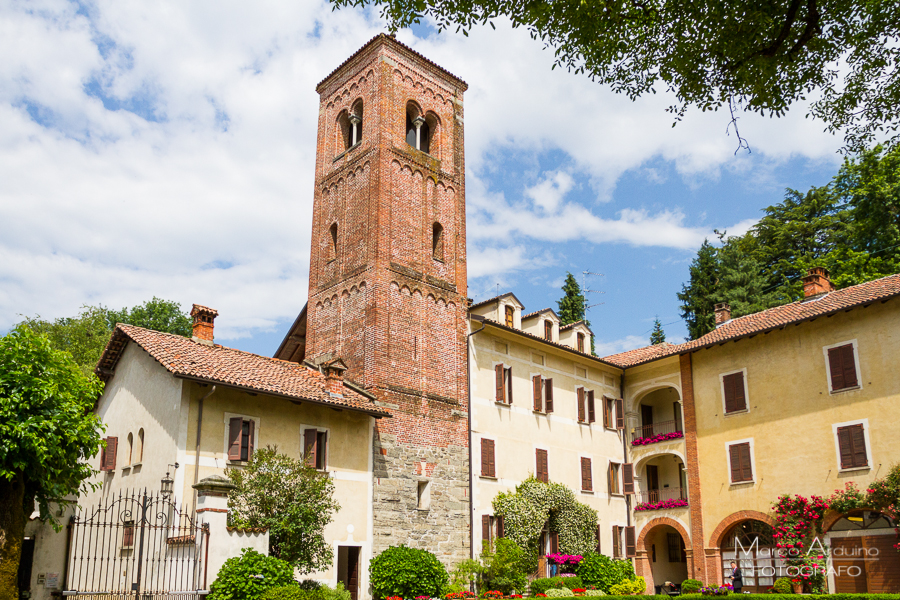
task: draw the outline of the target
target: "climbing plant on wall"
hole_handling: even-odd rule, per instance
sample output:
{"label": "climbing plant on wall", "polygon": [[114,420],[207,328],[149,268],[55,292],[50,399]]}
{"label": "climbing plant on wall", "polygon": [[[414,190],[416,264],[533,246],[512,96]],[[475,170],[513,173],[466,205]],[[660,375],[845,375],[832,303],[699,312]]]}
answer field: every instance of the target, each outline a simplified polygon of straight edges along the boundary
{"label": "climbing plant on wall", "polygon": [[577,501],[572,490],[559,483],[544,483],[530,476],[511,493],[500,493],[493,501],[494,514],[503,517],[505,536],[527,551],[532,557],[537,557],[541,551],[539,547],[540,535],[545,523],[549,523],[549,529],[559,535],[559,552],[563,554],[586,554],[596,548],[597,513],[588,506]]}

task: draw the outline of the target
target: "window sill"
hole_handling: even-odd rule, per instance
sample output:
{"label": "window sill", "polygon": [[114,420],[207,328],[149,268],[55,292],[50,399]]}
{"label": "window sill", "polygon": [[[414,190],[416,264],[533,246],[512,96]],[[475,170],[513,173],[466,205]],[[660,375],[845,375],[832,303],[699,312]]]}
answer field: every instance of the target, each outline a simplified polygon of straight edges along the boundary
{"label": "window sill", "polygon": [[128,471],[129,473],[132,468],[132,465],[128,465],[121,468],[123,474],[126,474]]}
{"label": "window sill", "polygon": [[581,494],[593,495],[596,493],[592,490],[581,490]]}
{"label": "window sill", "polygon": [[142,465],[142,463],[141,462],[138,462],[134,463],[130,466],[133,468],[141,467]]}
{"label": "window sill", "polygon": [[723,415],[725,417],[742,414],[748,413],[750,412],[748,408],[743,409],[735,411],[728,412],[724,412]]}
{"label": "window sill", "polygon": [[510,407],[511,405],[511,403],[509,403],[502,401],[496,400],[494,401],[495,405]]}
{"label": "window sill", "polygon": [[490,481],[499,481],[499,478],[495,476],[479,475],[479,478],[482,479]]}
{"label": "window sill", "polygon": [[844,469],[844,468],[839,469],[837,473],[843,473],[856,472],[868,470],[872,469],[871,465],[865,465],[867,466],[853,467]]}
{"label": "window sill", "polygon": [[231,459],[225,461],[228,466],[232,466],[241,467],[246,466],[249,462],[250,461],[236,460],[229,460]]}
{"label": "window sill", "polygon": [[355,144],[344,151],[333,159],[333,163],[337,162],[344,157],[349,153],[361,145],[361,140]]}
{"label": "window sill", "polygon": [[843,393],[845,392],[858,390],[862,389],[862,385],[857,385],[857,386],[842,388],[835,390],[830,390],[829,393],[831,395]]}
{"label": "window sill", "polygon": [[756,480],[747,480],[749,481],[730,482],[729,486],[732,488],[743,486],[751,487],[756,484]]}
{"label": "window sill", "polygon": [[548,416],[551,413],[542,412],[544,411],[532,410],[533,414],[538,415]]}
{"label": "window sill", "polygon": [[627,496],[625,494],[617,492],[611,492],[609,493],[610,497],[620,498],[624,498],[623,499]]}
{"label": "window sill", "polygon": [[440,263],[444,264],[445,263],[444,259],[439,258],[435,257],[433,257],[433,260]]}

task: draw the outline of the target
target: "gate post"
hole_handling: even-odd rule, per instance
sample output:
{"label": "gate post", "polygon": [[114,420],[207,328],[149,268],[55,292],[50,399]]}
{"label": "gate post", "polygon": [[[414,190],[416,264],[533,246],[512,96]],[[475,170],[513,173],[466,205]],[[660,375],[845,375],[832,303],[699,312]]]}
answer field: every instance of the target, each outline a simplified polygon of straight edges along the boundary
{"label": "gate post", "polygon": [[230,491],[237,488],[229,479],[221,475],[212,475],[201,480],[192,486],[197,492],[196,514],[198,519],[208,525],[208,535],[206,551],[205,581],[210,585],[215,579],[219,570],[226,560],[230,557],[227,527],[228,515],[229,511],[227,498]]}

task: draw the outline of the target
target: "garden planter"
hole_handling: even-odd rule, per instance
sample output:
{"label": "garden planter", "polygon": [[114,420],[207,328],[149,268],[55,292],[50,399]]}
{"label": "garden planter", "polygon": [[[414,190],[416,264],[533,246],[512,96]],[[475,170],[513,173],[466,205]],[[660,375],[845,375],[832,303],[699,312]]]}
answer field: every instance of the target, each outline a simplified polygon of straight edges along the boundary
{"label": "garden planter", "polygon": [[792,583],[792,587],[794,595],[795,594],[802,594],[803,590],[803,584],[802,582],[800,583]]}

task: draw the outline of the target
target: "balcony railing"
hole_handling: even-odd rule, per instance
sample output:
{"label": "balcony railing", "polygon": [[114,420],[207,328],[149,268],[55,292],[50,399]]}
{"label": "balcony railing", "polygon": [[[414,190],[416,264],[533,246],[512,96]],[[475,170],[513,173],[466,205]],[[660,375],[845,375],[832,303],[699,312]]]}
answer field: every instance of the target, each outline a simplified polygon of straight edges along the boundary
{"label": "balcony railing", "polygon": [[687,489],[678,487],[680,488],[667,488],[641,491],[635,494],[635,511],[658,510],[669,508],[676,508],[688,506],[688,500]]}
{"label": "balcony railing", "polygon": [[682,429],[676,421],[670,420],[637,427],[632,434],[632,446],[646,445],[683,437]]}

